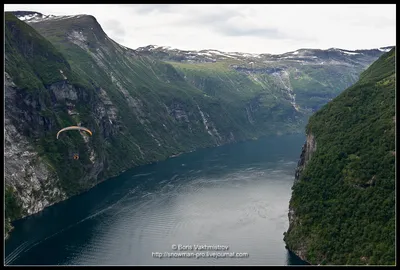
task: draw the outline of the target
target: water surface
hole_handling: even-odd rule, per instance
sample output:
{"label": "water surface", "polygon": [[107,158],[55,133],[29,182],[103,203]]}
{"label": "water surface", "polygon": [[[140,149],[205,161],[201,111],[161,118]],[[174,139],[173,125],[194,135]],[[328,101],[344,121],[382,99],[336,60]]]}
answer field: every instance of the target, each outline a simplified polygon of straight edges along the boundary
{"label": "water surface", "polygon": [[[283,234],[288,228],[288,208],[294,176],[294,171],[305,139],[303,135],[292,135],[265,138],[258,140],[196,151],[160,162],[130,170],[117,177],[107,180],[85,193],[52,206],[37,214],[15,222],[15,228],[5,246],[6,264],[29,265],[197,265],[291,265],[304,263],[285,249]],[[229,246],[228,250],[174,250],[173,246],[186,245]],[[205,258],[207,251],[209,256],[215,253],[243,253],[245,257]],[[169,258],[163,257],[167,252],[169,256],[187,256],[189,257]]]}

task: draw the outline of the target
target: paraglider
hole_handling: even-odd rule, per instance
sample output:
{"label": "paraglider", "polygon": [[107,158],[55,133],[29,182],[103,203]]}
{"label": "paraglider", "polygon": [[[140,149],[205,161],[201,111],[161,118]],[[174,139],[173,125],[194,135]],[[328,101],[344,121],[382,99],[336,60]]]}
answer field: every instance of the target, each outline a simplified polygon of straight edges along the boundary
{"label": "paraglider", "polygon": [[92,132],[88,129],[84,127],[78,126],[72,126],[64,128],[59,131],[58,130],[57,136],[57,140],[58,138],[60,133],[64,131],[71,130],[82,130],[88,132],[91,136],[92,134]]}
{"label": "paraglider", "polygon": [[[91,135],[92,137],[92,132],[88,129],[84,127],[80,126],[71,126],[64,128],[58,131],[58,132],[56,136],[57,140],[59,137],[60,133],[61,133],[68,130],[75,130],[84,131]],[[76,152],[73,156],[74,161],[79,159],[79,156]]]}

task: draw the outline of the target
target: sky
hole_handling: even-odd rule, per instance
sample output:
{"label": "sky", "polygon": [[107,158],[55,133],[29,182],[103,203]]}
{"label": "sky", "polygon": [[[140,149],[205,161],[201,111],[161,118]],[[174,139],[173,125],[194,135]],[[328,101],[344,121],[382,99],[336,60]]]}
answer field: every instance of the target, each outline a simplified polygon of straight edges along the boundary
{"label": "sky", "polygon": [[69,15],[88,14],[94,16],[109,37],[122,45],[133,49],[149,45],[167,46],[183,50],[195,50],[212,49],[228,52],[263,53],[279,54],[303,48],[325,49],[336,48],[352,50],[359,49],[369,49],[396,45],[396,4],[331,5],[327,4],[312,5],[307,4],[153,4],[5,4],[5,11],[34,11],[49,15]]}

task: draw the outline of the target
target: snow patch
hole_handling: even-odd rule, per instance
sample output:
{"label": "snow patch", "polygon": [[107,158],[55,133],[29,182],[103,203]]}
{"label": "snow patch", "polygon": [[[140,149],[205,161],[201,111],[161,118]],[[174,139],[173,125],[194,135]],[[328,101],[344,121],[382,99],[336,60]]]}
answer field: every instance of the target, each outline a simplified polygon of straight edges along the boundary
{"label": "snow patch", "polygon": [[212,56],[213,55],[208,52],[198,52],[199,56],[200,55]]}
{"label": "snow patch", "polygon": [[209,51],[208,52],[219,55],[225,56],[226,55],[218,51],[214,50],[211,50]]}
{"label": "snow patch", "polygon": [[247,53],[242,53],[241,55],[245,57],[251,57],[254,55]]}
{"label": "snow patch", "polygon": [[40,15],[37,13],[35,13],[33,14],[21,16],[17,16],[18,19],[24,21],[30,20]]}
{"label": "snow patch", "polygon": [[[147,46],[148,50],[162,49],[167,50],[171,50],[173,49],[169,46],[162,46],[154,45],[151,45]],[[137,48],[140,49],[144,49],[142,50],[146,49],[146,47],[144,48]]]}
{"label": "snow patch", "polygon": [[230,55],[240,56],[241,54],[242,53],[234,52],[228,52],[229,56]]}
{"label": "snow patch", "polygon": [[237,59],[239,58],[229,55],[224,55],[224,57],[228,57],[233,59]]}
{"label": "snow patch", "polygon": [[346,51],[340,50],[340,52],[350,55],[357,55],[361,53],[359,53]]}
{"label": "snow patch", "polygon": [[388,52],[392,49],[390,48],[378,48],[379,51],[386,52]]}
{"label": "snow patch", "polygon": [[229,52],[226,54],[231,55],[237,56],[248,57],[252,57],[258,58],[262,57],[258,54],[245,53],[233,52]]}
{"label": "snow patch", "polygon": [[74,18],[79,18],[83,15],[68,15],[64,16],[46,15],[41,15],[37,13],[35,13],[31,14],[22,16],[17,16],[17,18],[23,21],[25,21],[29,23],[38,22],[48,20],[60,20],[70,18],[76,17]]}
{"label": "snow patch", "polygon": [[327,51],[337,51],[345,54],[352,55],[356,55],[361,53],[359,53],[346,50],[344,50],[337,48],[332,48]]}

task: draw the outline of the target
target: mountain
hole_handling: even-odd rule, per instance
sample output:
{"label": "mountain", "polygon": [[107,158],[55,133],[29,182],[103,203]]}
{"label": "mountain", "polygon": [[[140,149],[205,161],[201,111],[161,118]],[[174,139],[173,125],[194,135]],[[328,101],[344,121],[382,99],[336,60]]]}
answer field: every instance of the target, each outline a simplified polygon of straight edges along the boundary
{"label": "mountain", "polygon": [[[225,87],[221,87],[226,93],[223,98],[229,96],[234,88],[241,88],[235,81],[236,76],[245,76],[252,82],[246,87],[253,88],[257,85],[270,90],[270,94],[277,97],[282,95],[289,100],[294,108],[303,113],[310,114],[318,109],[356,81],[360,73],[389,48],[384,48],[369,50],[361,50],[353,51],[337,49],[322,50],[312,49],[300,49],[296,51],[278,55],[264,54],[252,54],[233,52],[228,53],[215,50],[187,51],[152,45],[136,49],[138,54],[152,56],[169,63],[179,70],[188,82],[202,89],[207,93],[217,95],[214,91],[214,86],[222,81]],[[225,84],[231,80],[232,84]]]}
{"label": "mountain", "polygon": [[[328,50],[308,49],[300,49],[296,51],[278,55],[266,54],[253,54],[234,52],[223,52],[216,50],[186,51],[167,47],[150,45],[133,50],[119,45],[119,47],[133,55],[142,56],[148,56],[171,64],[186,82],[210,95],[224,99],[237,95],[238,89],[246,88],[252,91],[262,89],[263,95],[276,99],[284,99],[289,101],[295,109],[303,114],[310,115],[356,81],[360,73],[364,70],[384,52],[393,47],[386,47],[368,50],[360,50],[352,51],[333,48]],[[59,35],[58,30],[73,22],[83,21],[87,15],[65,16],[44,15],[37,12],[13,12],[17,17],[28,23],[40,33],[49,39],[58,42],[54,38]],[[98,42],[94,38],[93,42]]]}
{"label": "mountain", "polygon": [[[264,135],[299,132],[305,117],[293,108],[288,100],[283,98],[278,100],[266,96],[262,87],[248,91],[244,90],[231,97],[229,101],[212,96],[186,82],[173,66],[150,57],[138,55],[135,51],[119,45],[106,35],[94,17],[88,15],[48,19],[35,26],[36,30],[10,13],[5,13],[5,152],[6,220],[10,221],[38,212],[47,206],[88,189],[100,182],[129,168],[158,161],[180,153],[259,137]],[[57,130],[70,125],[82,125],[93,131],[93,137],[88,137],[78,132],[68,132],[56,139]],[[79,153],[79,161],[72,158],[75,153]]]}
{"label": "mountain", "polygon": [[[6,221],[10,221],[35,213],[54,203],[89,189],[98,183],[129,168],[158,161],[183,152],[256,138],[267,135],[301,132],[312,109],[302,103],[294,93],[308,90],[310,100],[321,91],[316,107],[320,106],[347,86],[355,81],[361,71],[383,52],[377,50],[367,51],[357,60],[351,60],[341,74],[352,74],[341,80],[330,80],[328,75],[342,69],[328,65],[312,65],[283,64],[280,60],[277,68],[283,69],[275,72],[265,67],[249,71],[240,69],[240,61],[232,66],[228,60],[202,63],[179,62],[157,56],[142,49],[133,50],[120,45],[109,38],[95,18],[89,15],[63,16],[44,15],[37,12],[19,11],[5,14],[5,151]],[[80,132],[66,132],[56,139],[57,130],[70,125],[82,125],[93,131],[93,136],[89,137]],[[299,79],[294,78],[288,70],[295,70],[299,67]],[[72,158],[75,153],[79,153],[79,161]]]}
{"label": "mountain", "polygon": [[395,48],[382,56],[361,74],[359,81],[323,107],[310,118],[306,128],[307,137],[298,166],[289,210],[289,228],[285,235],[284,239],[289,249],[305,260],[313,264],[344,265],[395,265],[395,121]]}

